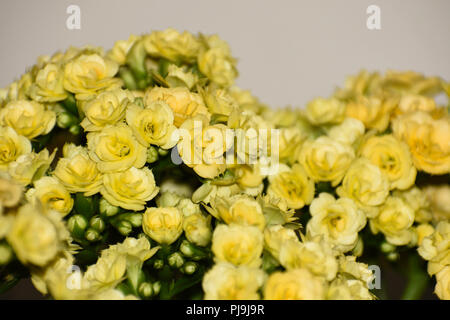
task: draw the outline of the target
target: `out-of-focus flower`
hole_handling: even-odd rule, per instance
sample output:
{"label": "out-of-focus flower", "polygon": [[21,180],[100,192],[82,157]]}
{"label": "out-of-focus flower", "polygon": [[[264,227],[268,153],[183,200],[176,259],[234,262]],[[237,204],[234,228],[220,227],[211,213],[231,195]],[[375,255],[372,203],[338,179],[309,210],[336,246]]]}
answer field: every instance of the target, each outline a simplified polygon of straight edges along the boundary
{"label": "out-of-focus flower", "polygon": [[54,111],[48,109],[43,105],[37,102],[22,100],[9,102],[3,109],[0,110],[0,123],[4,126],[8,126],[14,129],[19,134],[31,139],[35,137],[49,133],[53,128],[56,122],[56,115]]}
{"label": "out-of-focus flower", "polygon": [[417,169],[433,174],[444,174],[450,172],[450,116],[446,115],[437,119],[433,119],[431,115],[422,111],[417,111],[400,116],[393,120],[392,126],[394,134],[397,138],[406,142],[412,154],[414,163]]}
{"label": "out-of-focus flower", "polygon": [[258,289],[263,285],[265,278],[264,272],[259,269],[246,266],[241,266],[237,267],[227,263],[222,263],[217,264],[205,274],[202,284],[206,300],[254,300],[259,299]]}

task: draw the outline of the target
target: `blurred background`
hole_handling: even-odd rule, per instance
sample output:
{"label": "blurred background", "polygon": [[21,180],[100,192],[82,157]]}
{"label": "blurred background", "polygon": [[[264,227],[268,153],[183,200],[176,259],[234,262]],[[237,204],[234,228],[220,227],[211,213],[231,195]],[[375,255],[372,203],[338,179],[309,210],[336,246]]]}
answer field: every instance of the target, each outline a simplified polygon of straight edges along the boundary
{"label": "blurred background", "polygon": [[[217,33],[230,44],[234,56],[238,58],[238,67],[240,75],[236,83],[245,89],[249,89],[264,102],[274,107],[290,105],[300,107],[316,96],[329,96],[337,85],[342,85],[347,75],[356,73],[363,68],[382,71],[389,69],[412,70],[450,80],[450,44],[449,40],[450,22],[450,1],[446,0],[229,0],[192,0],[188,1],[160,0],[1,0],[0,5],[0,87],[4,87],[24,72],[25,68],[34,64],[38,55],[51,54],[58,50],[64,50],[71,45],[78,46],[90,44],[110,49],[116,40],[128,38],[131,33],[139,34],[171,27],[196,33],[200,31],[207,34]],[[66,26],[67,17],[66,8],[72,4],[79,5],[81,12],[81,30],[69,30]],[[381,11],[381,30],[369,30],[365,24],[369,15],[365,12],[370,5],[377,5]]]}
{"label": "blurred background", "polygon": [[[289,105],[302,108],[313,97],[330,95],[338,85],[343,85],[346,76],[364,69],[383,72],[389,69],[418,71],[430,76],[438,76],[450,81],[450,44],[449,40],[450,22],[450,0],[273,0],[192,0],[188,1],[162,0],[2,0],[0,4],[0,87],[6,86],[25,72],[26,68],[34,64],[38,56],[66,49],[71,45],[80,46],[89,44],[110,49],[116,40],[127,39],[130,34],[140,34],[169,27],[208,34],[216,33],[230,44],[233,54],[238,60],[239,77],[237,83],[240,87],[250,90],[264,102],[275,108]],[[399,298],[406,282],[401,273],[381,264],[382,278],[391,284],[387,295],[391,298]],[[33,299],[43,298],[32,286],[30,282],[23,280],[9,293],[0,295],[0,299],[20,298]],[[81,11],[81,29],[70,30],[65,26],[69,15],[66,11],[69,5],[78,5]],[[369,30],[365,24],[370,15],[366,11],[371,4],[380,7],[381,30]],[[424,298],[434,298],[429,288]]]}

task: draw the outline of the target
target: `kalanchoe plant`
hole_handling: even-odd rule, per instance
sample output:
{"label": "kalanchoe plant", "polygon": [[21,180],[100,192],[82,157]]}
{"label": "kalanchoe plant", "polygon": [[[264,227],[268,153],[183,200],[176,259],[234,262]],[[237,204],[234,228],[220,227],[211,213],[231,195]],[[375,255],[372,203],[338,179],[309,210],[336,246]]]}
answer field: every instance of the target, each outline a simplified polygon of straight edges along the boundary
{"label": "kalanchoe plant", "polygon": [[94,47],[72,48],[41,59],[19,79],[0,91],[0,293],[12,287],[22,278],[30,278],[37,290],[55,299],[368,299],[387,297],[373,266],[390,264],[407,272],[408,279],[404,299],[419,299],[433,275],[437,297],[450,299],[450,264],[449,259],[450,223],[450,119],[447,106],[439,106],[433,97],[443,92],[450,95],[450,84],[437,77],[427,77],[413,72],[361,73],[351,77],[331,97],[314,99],[304,108],[270,109],[251,94],[233,85],[238,72],[228,44],[215,35],[192,34],[169,29],[118,41],[110,51]]}

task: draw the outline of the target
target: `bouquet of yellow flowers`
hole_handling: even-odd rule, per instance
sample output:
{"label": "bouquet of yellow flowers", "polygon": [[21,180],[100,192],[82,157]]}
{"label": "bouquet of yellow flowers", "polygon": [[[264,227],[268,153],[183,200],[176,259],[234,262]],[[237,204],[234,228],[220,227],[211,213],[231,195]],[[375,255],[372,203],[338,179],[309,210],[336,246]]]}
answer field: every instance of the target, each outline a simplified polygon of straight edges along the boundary
{"label": "bouquet of yellow flowers", "polygon": [[238,72],[228,44],[215,35],[194,34],[169,29],[118,41],[111,50],[88,46],[41,57],[21,78],[0,91],[0,292],[6,291],[23,278],[30,278],[37,290],[56,299],[376,299],[381,260],[394,264],[402,257],[408,258],[409,281],[404,298],[418,298],[425,287],[436,280],[435,293],[441,299],[450,299],[450,117],[448,107],[439,105],[434,97],[439,94],[450,95],[450,84],[438,77],[427,77],[414,72],[361,73],[351,77],[330,97],[313,99],[304,109],[272,109],[234,84]]}

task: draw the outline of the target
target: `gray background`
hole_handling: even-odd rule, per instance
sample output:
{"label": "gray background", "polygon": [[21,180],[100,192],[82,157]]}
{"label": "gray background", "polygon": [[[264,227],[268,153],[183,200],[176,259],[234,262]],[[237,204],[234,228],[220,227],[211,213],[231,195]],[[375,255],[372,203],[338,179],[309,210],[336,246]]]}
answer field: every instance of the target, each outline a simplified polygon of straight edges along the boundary
{"label": "gray background", "polygon": [[[390,68],[419,71],[431,75],[438,75],[450,81],[450,0],[279,0],[275,1],[251,0],[195,0],[185,1],[163,0],[38,0],[0,0],[0,88],[5,86],[24,72],[26,67],[32,65],[39,54],[51,54],[72,44],[77,46],[92,44],[110,48],[115,40],[127,39],[130,33],[139,34],[171,27],[192,32],[217,33],[230,43],[233,55],[239,59],[238,67],[240,74],[237,84],[244,88],[249,89],[263,101],[275,107],[287,105],[302,106],[313,97],[330,95],[336,86],[342,84],[346,75],[355,73],[362,68],[385,71]],[[381,7],[381,31],[371,31],[366,28],[366,9],[371,3]],[[66,25],[66,9],[71,3],[81,6],[81,30],[67,30]]]}

